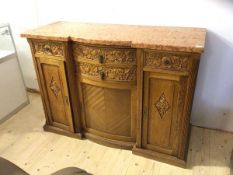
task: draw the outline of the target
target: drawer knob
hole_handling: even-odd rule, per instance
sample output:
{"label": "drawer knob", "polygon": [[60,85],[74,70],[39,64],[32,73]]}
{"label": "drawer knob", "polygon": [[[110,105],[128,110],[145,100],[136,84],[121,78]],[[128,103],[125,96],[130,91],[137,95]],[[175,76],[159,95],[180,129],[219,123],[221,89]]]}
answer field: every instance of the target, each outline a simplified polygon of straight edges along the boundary
{"label": "drawer knob", "polygon": [[98,59],[100,61],[98,62],[102,64],[103,62],[104,64],[104,56],[102,55],[100,55]]}
{"label": "drawer knob", "polygon": [[170,65],[170,61],[169,60],[165,60],[165,65]]}
{"label": "drawer knob", "polygon": [[99,75],[101,80],[104,80],[105,78],[105,73],[104,72],[100,72]]}
{"label": "drawer knob", "polygon": [[51,48],[47,45],[45,45],[44,49],[46,53],[51,53]]}

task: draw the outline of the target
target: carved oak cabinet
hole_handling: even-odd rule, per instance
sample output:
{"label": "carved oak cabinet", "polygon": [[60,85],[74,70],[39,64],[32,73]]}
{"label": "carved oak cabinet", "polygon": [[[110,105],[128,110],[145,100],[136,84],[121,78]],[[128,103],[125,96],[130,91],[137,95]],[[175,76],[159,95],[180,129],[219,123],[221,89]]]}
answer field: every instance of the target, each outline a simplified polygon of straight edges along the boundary
{"label": "carved oak cabinet", "polygon": [[71,136],[81,138],[85,137],[97,142],[108,145],[133,150],[133,153],[181,166],[185,166],[189,137],[189,120],[200,56],[204,48],[206,30],[201,28],[167,27],[138,26],[58,22],[23,33],[22,36],[28,38],[39,83],[46,120],[44,129]]}

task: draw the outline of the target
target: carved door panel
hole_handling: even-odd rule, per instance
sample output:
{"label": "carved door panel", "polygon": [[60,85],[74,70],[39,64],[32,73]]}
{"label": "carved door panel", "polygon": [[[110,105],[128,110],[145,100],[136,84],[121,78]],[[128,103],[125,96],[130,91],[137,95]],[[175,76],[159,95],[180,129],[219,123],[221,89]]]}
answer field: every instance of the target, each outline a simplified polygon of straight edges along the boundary
{"label": "carved door panel", "polygon": [[175,75],[158,73],[148,72],[144,72],[144,80],[143,113],[142,146],[146,149],[152,150],[163,153],[173,155],[177,155],[179,138],[179,122],[182,115],[183,106],[183,101],[182,99],[185,93],[185,84],[187,80],[186,77]]}
{"label": "carved door panel", "polygon": [[73,125],[71,109],[69,101],[69,94],[68,90],[66,77],[65,72],[65,65],[64,61],[39,57],[41,58],[37,58],[37,64],[41,81],[43,94],[42,92],[42,98],[44,98],[46,109],[47,119],[47,123],[55,127],[73,132]]}

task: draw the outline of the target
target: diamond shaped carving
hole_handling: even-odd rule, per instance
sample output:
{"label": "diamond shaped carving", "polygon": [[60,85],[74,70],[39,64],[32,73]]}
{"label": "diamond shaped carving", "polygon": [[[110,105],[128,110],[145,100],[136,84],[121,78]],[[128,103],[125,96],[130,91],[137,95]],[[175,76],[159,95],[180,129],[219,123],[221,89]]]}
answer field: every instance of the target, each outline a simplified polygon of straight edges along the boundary
{"label": "diamond shaped carving", "polygon": [[58,95],[60,91],[59,85],[58,87],[56,80],[55,82],[54,78],[53,76],[50,82],[50,88],[56,97],[58,97]]}
{"label": "diamond shaped carving", "polygon": [[159,114],[162,120],[163,118],[166,113],[170,108],[170,106],[167,100],[166,99],[165,95],[166,94],[162,93],[157,102],[154,104],[159,113]]}

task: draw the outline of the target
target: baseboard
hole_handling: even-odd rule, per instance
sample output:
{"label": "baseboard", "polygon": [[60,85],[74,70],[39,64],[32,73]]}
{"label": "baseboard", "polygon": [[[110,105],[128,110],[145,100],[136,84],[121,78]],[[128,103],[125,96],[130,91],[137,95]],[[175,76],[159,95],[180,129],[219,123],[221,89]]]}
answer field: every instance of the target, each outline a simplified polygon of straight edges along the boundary
{"label": "baseboard", "polygon": [[58,134],[70,137],[81,139],[83,139],[83,135],[80,133],[75,133],[61,129],[50,125],[45,124],[43,127],[44,129],[44,131],[52,132]]}
{"label": "baseboard", "polygon": [[11,118],[12,116],[18,112],[23,108],[29,104],[29,101],[28,100],[26,101],[20,105],[15,109],[11,112],[1,119],[0,120],[0,124]]}
{"label": "baseboard", "polygon": [[38,89],[30,88],[26,88],[27,92],[34,93],[39,93],[40,95],[40,91]]}
{"label": "baseboard", "polygon": [[198,127],[199,128],[212,130],[217,131],[224,132],[228,133],[233,134],[233,131],[229,131],[216,128],[213,128],[201,126],[197,125],[191,124],[191,126]]}
{"label": "baseboard", "polygon": [[164,154],[159,152],[154,151],[141,148],[136,148],[138,147],[134,146],[132,152],[134,154],[145,157],[146,158],[154,159],[154,160],[170,164],[184,168],[188,168],[186,166],[186,161],[181,159],[179,159],[171,155]]}

